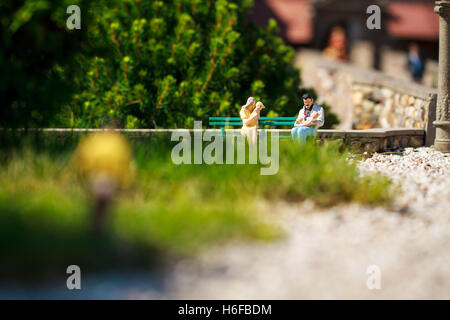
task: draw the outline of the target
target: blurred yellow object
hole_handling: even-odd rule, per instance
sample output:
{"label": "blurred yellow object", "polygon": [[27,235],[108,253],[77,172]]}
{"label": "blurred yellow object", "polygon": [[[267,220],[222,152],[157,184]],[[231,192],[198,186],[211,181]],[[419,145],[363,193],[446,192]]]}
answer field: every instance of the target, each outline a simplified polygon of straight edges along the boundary
{"label": "blurred yellow object", "polygon": [[78,172],[84,177],[92,182],[102,177],[112,180],[120,186],[125,186],[130,184],[134,179],[134,170],[131,147],[125,137],[111,131],[106,131],[92,134],[81,141],[74,153],[74,164]]}

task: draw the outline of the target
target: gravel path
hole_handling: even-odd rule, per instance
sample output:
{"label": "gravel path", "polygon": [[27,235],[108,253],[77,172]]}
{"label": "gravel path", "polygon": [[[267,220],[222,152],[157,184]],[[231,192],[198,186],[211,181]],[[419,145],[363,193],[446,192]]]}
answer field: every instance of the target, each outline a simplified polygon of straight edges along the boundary
{"label": "gravel path", "polygon": [[[392,208],[368,208],[358,205],[349,205],[320,210],[308,201],[296,206],[285,204],[274,205],[271,210],[286,230],[286,238],[275,243],[265,244],[230,244],[209,249],[193,259],[178,262],[170,273],[169,280],[164,293],[134,292],[130,298],[211,299],[367,299],[413,299],[420,298],[450,299],[450,155],[445,155],[430,148],[405,149],[404,156],[378,154],[357,164],[362,174],[377,171],[388,175],[395,181],[403,182]],[[381,289],[369,290],[366,283],[369,277],[367,268],[373,265],[378,266],[381,273]]]}

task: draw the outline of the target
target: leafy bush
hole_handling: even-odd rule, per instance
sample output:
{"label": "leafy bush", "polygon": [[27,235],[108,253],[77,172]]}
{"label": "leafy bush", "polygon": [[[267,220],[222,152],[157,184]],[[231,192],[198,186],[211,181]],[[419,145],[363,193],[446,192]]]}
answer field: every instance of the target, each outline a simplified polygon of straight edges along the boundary
{"label": "leafy bush", "polygon": [[242,105],[250,95],[263,100],[268,109],[280,115],[294,115],[286,112],[288,106],[295,106],[297,114],[299,104],[298,87],[300,82],[299,71],[292,67],[293,49],[287,46],[276,35],[277,27],[275,21],[271,20],[266,28],[258,28],[246,19],[246,12],[252,5],[252,1],[209,0],[137,1],[123,0],[107,1],[101,0],[93,4],[92,13],[96,18],[89,30],[91,42],[104,45],[111,54],[104,54],[83,62],[81,66],[86,75],[77,80],[84,90],[75,96],[66,113],[68,124],[78,127],[101,127],[107,125],[126,128],[151,127],[193,127],[193,119],[206,121],[209,116],[235,116]]}
{"label": "leafy bush", "polygon": [[[209,116],[234,116],[250,94],[262,100],[274,115],[292,116],[298,112],[301,100],[297,93],[300,82],[299,71],[292,67],[293,49],[285,45],[276,35],[276,23],[272,19],[266,28],[259,28],[247,20],[246,15],[253,1],[221,0],[177,0],[169,1],[109,0],[92,1],[84,0],[5,0],[0,2],[0,96],[3,106],[0,110],[0,127],[42,127],[46,126],[77,127],[100,127],[109,125],[127,128],[152,127],[192,127],[193,119],[206,121]],[[67,30],[67,6],[76,4],[81,8],[81,30]],[[326,126],[333,123],[326,120]]]}
{"label": "leafy bush", "polygon": [[1,0],[0,5],[0,98],[2,105],[0,112],[0,127],[45,126],[50,124],[60,112],[63,104],[68,103],[72,95],[77,89],[74,84],[73,79],[79,69],[76,62],[76,56],[83,55],[88,57],[91,51],[87,37],[86,28],[71,31],[66,28],[66,20],[69,16],[66,12],[68,5],[79,5],[83,10],[83,23],[88,25],[90,20],[88,11],[91,1],[87,0]]}

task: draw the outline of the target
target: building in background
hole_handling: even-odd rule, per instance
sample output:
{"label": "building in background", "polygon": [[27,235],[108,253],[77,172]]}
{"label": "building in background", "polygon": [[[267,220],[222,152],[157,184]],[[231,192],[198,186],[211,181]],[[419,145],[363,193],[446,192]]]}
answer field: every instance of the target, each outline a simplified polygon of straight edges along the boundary
{"label": "building in background", "polygon": [[[255,5],[250,18],[260,26],[266,25],[269,18],[275,19],[278,23],[280,36],[288,43],[299,49],[307,47],[323,51],[335,53],[339,50],[339,59],[367,68],[374,68],[399,78],[412,79],[408,66],[408,58],[407,54],[411,43],[417,43],[425,63],[424,84],[435,87],[438,79],[432,75],[437,72],[439,27],[439,16],[433,12],[434,0],[305,0],[254,0]],[[381,10],[381,30],[369,30],[366,26],[366,21],[370,14],[366,13],[367,7],[374,4],[379,6]],[[335,30],[344,30],[344,40],[341,33]],[[345,47],[345,52],[341,52],[343,43]]]}

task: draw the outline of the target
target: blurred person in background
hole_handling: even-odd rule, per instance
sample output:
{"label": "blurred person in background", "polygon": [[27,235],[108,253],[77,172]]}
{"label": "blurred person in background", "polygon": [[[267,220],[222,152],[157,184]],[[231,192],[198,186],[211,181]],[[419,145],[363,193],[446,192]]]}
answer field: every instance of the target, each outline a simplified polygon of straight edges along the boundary
{"label": "blurred person in background", "polygon": [[337,25],[332,28],[329,38],[327,47],[324,50],[323,55],[331,59],[334,60],[346,61],[347,59],[346,46],[347,48],[347,40],[345,30],[342,26]]}
{"label": "blurred person in background", "polygon": [[424,63],[423,59],[420,54],[420,50],[418,44],[416,43],[411,43],[409,47],[408,56],[408,67],[411,73],[412,77],[415,82],[421,83],[422,81],[423,76],[424,72]]}

